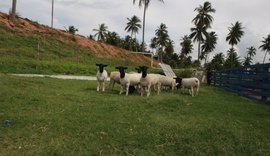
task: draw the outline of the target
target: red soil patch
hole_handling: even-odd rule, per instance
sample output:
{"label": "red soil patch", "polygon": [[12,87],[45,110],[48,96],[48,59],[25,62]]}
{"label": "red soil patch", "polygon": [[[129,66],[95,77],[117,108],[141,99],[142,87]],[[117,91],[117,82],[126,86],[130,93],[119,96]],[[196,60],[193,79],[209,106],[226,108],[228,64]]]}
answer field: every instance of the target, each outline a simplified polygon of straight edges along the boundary
{"label": "red soil patch", "polygon": [[[120,60],[124,60],[128,57],[129,61],[136,62],[144,64],[151,61],[151,58],[143,55],[136,54],[132,54],[128,51],[114,46],[99,42],[92,40],[80,35],[73,35],[62,30],[58,29],[53,29],[49,27],[41,25],[38,24],[27,19],[17,18],[16,22],[12,22],[8,20],[8,15],[0,12],[0,23],[3,24],[11,29],[19,30],[19,31],[31,33],[38,33],[46,35],[55,35],[61,41],[67,43],[75,42],[79,45],[83,47],[89,48],[91,52],[95,53],[96,57],[101,58],[106,58],[110,59],[115,58]],[[153,66],[158,66],[159,61],[155,60],[154,60],[153,64],[155,65]],[[70,39],[75,38],[75,41]]]}

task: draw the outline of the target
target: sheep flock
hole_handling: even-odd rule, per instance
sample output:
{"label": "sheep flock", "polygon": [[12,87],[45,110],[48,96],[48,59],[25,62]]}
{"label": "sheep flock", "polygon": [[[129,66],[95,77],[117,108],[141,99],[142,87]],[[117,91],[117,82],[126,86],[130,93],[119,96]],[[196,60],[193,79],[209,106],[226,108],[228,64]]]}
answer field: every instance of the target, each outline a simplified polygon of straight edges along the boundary
{"label": "sheep flock", "polygon": [[[116,71],[112,71],[109,78],[110,82],[109,87],[111,91],[113,91],[115,83],[119,84],[121,87],[119,94],[122,95],[124,92],[127,97],[131,93],[136,92],[142,96],[145,94],[147,97],[150,96],[152,90],[157,92],[158,96],[160,93],[162,88],[169,87],[173,91],[181,87],[182,93],[188,88],[189,93],[192,97],[198,95],[200,85],[200,81],[194,77],[189,78],[171,77],[159,74],[148,73],[147,71],[148,67],[144,66],[139,66],[139,68],[135,68],[138,72],[131,72],[127,73],[126,71],[129,67],[119,66],[115,67]],[[99,67],[96,75],[97,81],[97,91],[100,91],[101,88],[104,93],[105,89],[105,84],[108,78],[107,72],[104,68],[108,65],[102,64],[95,64]]]}

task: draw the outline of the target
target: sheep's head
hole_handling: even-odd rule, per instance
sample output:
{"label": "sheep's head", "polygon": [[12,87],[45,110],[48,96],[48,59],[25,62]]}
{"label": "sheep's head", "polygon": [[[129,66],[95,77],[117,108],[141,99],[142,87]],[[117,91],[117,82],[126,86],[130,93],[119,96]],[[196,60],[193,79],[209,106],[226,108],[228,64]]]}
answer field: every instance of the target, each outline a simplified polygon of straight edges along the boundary
{"label": "sheep's head", "polygon": [[140,67],[142,74],[142,76],[144,79],[147,75],[147,71],[148,67],[144,66],[139,66],[139,69]]}
{"label": "sheep's head", "polygon": [[125,70],[129,68],[123,66],[119,66],[115,68],[118,69],[120,73],[120,78],[124,78],[125,76]]}
{"label": "sheep's head", "polygon": [[176,83],[176,87],[177,89],[181,87],[182,83],[182,78],[178,77],[173,78],[175,79]]}
{"label": "sheep's head", "polygon": [[105,67],[109,66],[105,64],[96,64],[96,66],[99,66],[99,72],[102,73],[103,73],[104,67]]}

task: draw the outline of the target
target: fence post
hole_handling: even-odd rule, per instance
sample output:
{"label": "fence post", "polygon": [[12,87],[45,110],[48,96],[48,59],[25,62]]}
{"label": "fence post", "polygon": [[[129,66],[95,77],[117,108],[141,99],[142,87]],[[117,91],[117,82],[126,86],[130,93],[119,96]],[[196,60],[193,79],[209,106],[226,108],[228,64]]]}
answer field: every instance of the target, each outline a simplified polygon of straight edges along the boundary
{"label": "fence post", "polygon": [[[268,74],[269,66],[264,66],[263,68],[263,72],[262,85],[263,87],[263,84],[267,84],[268,76]],[[267,101],[267,95],[266,97],[264,93],[268,92],[266,91],[268,90],[264,88],[262,89],[263,93],[263,94],[261,98],[263,101]]]}

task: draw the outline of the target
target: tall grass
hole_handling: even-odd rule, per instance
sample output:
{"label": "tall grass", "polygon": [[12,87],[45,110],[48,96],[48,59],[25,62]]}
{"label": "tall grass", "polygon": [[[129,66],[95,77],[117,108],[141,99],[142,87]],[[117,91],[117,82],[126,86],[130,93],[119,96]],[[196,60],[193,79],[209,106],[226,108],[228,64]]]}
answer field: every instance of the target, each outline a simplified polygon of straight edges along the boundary
{"label": "tall grass", "polygon": [[118,95],[119,85],[115,91],[96,92],[96,81],[61,80],[46,78],[28,78],[16,77],[0,74],[0,83],[0,155],[245,155],[270,155],[270,110],[269,106],[253,101],[242,98],[238,96],[213,87],[203,86],[198,96],[193,98],[186,94],[182,94],[178,91],[174,92],[163,90],[159,96],[154,93],[149,97],[141,97],[136,94],[128,96]]}

